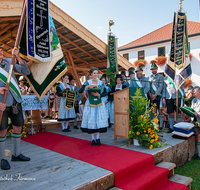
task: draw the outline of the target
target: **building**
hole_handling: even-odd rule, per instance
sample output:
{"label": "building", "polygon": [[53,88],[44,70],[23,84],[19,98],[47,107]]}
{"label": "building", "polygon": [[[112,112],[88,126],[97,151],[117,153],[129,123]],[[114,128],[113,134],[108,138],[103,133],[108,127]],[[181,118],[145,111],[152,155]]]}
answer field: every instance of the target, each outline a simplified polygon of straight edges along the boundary
{"label": "building", "polygon": [[[172,23],[170,23],[152,32],[145,35],[138,39],[120,47],[118,48],[119,53],[133,64],[136,60],[142,59],[146,59],[147,63],[144,69],[145,76],[149,76],[151,74],[150,67],[150,61],[154,59],[159,56],[164,55],[168,58],[170,57],[168,56],[171,44],[172,28]],[[192,75],[192,80],[194,85],[199,85],[200,83],[200,68],[199,70],[200,62],[200,22],[194,21],[188,21],[187,23],[188,29],[189,47],[189,51],[192,55],[191,63],[192,67],[193,74]],[[165,66],[161,66],[160,68],[159,66],[158,72],[162,73],[164,70]]]}

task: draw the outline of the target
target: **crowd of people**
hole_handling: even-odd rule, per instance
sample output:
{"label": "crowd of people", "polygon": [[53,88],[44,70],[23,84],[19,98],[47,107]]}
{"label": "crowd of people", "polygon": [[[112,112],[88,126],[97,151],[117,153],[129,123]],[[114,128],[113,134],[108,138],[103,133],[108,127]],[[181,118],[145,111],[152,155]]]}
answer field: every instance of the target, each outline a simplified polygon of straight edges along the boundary
{"label": "crowd of people", "polygon": [[[156,103],[157,111],[159,115],[160,129],[164,128],[163,127],[164,120],[169,120],[169,126],[168,133],[172,132],[176,114],[176,90],[173,82],[168,77],[158,73],[158,68],[155,60],[151,60],[151,69],[152,73],[149,77],[145,77],[143,73],[143,67],[139,66],[136,69],[132,67],[126,72],[122,70],[121,74],[116,74],[115,85],[111,87],[107,81],[107,75],[99,75],[99,69],[95,67],[91,68],[88,76],[81,88],[76,86],[74,77],[66,74],[62,76],[62,82],[58,83],[55,90],[53,87],[47,92],[50,111],[54,106],[59,108],[54,110],[58,112],[57,120],[61,122],[63,132],[70,132],[69,121],[74,120],[74,129],[79,129],[77,122],[77,117],[80,109],[80,105],[84,105],[83,113],[80,130],[91,135],[91,144],[94,146],[101,145],[100,134],[107,132],[107,128],[111,128],[114,124],[114,101],[113,94],[128,87],[135,87],[142,88],[144,96],[150,101],[151,105]],[[21,129],[23,125],[23,114],[20,97],[17,94],[12,88],[6,89],[4,81],[0,81],[0,109],[3,113],[2,122],[0,128],[0,147],[1,169],[6,170],[10,169],[10,165],[5,156],[5,147],[6,135],[8,124],[8,117],[10,117],[13,125],[13,131],[12,135],[13,145],[13,152],[11,161],[28,161],[31,159],[23,155],[20,151],[20,147]],[[192,100],[190,105],[195,111],[198,123],[200,123],[200,86],[192,86],[188,87],[187,96],[182,85],[178,93],[178,107],[182,107],[184,104],[184,98],[186,97]],[[15,72],[21,73],[23,75],[29,75],[30,71],[25,61],[19,57],[19,48],[14,48],[12,53],[16,56],[17,62],[14,67],[12,78],[17,84],[17,80],[14,73]],[[3,57],[2,47],[0,47],[0,66],[1,72],[9,71],[11,60]],[[67,91],[76,91],[73,108],[69,110],[66,106],[66,95]],[[20,90],[22,95],[30,94],[34,94],[31,88],[26,87],[24,84],[24,78],[22,75],[19,79],[19,85],[17,85]],[[192,122],[191,118],[189,118],[179,110],[178,115],[178,122],[183,121]],[[200,136],[198,136],[197,141],[198,155],[198,159],[200,159]],[[2,103],[4,91],[8,91],[8,95],[5,104]],[[59,99],[59,104],[55,103],[55,98]],[[49,111],[48,115],[53,116]],[[17,111],[12,109],[17,107]],[[129,76],[125,76],[127,72]],[[83,100],[81,97],[82,93]]]}

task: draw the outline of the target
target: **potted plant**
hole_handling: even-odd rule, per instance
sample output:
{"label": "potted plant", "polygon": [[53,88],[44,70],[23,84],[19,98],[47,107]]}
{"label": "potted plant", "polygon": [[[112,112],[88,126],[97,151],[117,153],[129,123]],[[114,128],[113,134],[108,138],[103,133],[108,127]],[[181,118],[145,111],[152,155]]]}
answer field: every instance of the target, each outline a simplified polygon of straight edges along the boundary
{"label": "potted plant", "polygon": [[159,66],[162,66],[166,64],[167,58],[166,56],[160,56],[154,59],[158,61],[157,62],[156,64]]}
{"label": "potted plant", "polygon": [[145,67],[147,62],[146,60],[142,59],[138,60],[137,59],[134,63],[135,68],[136,67],[140,66]]}
{"label": "potted plant", "polygon": [[[135,94],[130,101],[130,110],[128,110],[128,111],[130,115],[130,120],[129,124],[130,128],[129,133],[129,138],[130,138],[127,142],[127,146],[129,143],[131,138],[132,139],[137,139],[140,145],[147,146],[150,150],[154,147],[161,147],[165,144],[161,144],[161,140],[158,135],[157,132],[159,131],[158,127],[158,123],[159,121],[157,117],[157,114],[155,114],[155,110],[156,104],[155,104],[151,107],[149,107],[149,103],[147,99],[146,98],[142,96],[141,89],[137,90]],[[155,118],[151,119],[151,114],[154,114]]]}

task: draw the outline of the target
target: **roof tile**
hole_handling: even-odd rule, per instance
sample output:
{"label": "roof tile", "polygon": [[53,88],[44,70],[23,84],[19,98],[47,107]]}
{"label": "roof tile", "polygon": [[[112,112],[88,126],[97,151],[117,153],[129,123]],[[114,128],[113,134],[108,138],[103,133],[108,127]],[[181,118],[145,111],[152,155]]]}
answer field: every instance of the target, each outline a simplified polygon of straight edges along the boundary
{"label": "roof tile", "polygon": [[[136,39],[136,40],[129,43],[118,48],[119,49],[121,49],[126,48],[143,44],[145,44],[158,41],[169,39],[172,37],[172,23],[170,23],[156,30],[145,35],[140,38]],[[200,32],[200,22],[196,21],[187,21],[188,33],[188,34],[192,34],[195,33]]]}

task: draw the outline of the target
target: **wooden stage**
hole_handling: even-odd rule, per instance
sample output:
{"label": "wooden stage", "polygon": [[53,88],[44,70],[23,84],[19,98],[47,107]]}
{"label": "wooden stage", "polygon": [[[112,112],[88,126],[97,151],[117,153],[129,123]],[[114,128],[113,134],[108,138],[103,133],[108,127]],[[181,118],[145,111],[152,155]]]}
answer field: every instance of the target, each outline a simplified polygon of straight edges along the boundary
{"label": "wooden stage", "polygon": [[[112,172],[95,166],[66,156],[37,146],[23,141],[21,143],[21,150],[24,155],[32,157],[30,162],[11,162],[9,156],[8,159],[11,165],[11,170],[0,170],[0,181],[1,189],[29,190],[42,189],[65,189],[69,190],[73,189],[80,190],[84,190],[107,189],[114,186],[114,175]],[[108,132],[100,135],[101,142],[104,144],[115,146],[122,148],[138,151],[153,155],[155,159],[155,165],[161,161],[172,162],[178,166],[182,165],[188,160],[190,160],[195,153],[195,137],[193,137],[188,140],[175,139],[171,137],[171,134],[163,133],[163,142],[167,141],[168,145],[161,148],[155,148],[151,150],[145,147],[130,145],[128,148],[126,144],[126,139],[118,138],[116,144],[114,141],[114,128],[108,128]],[[91,136],[71,127],[71,132],[66,133],[61,131],[61,128],[47,129],[47,131],[69,136],[91,141]],[[6,149],[12,150],[12,139],[6,139]],[[29,180],[25,180],[26,177]]]}

